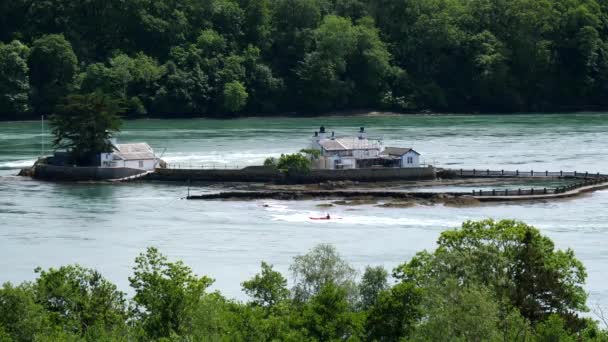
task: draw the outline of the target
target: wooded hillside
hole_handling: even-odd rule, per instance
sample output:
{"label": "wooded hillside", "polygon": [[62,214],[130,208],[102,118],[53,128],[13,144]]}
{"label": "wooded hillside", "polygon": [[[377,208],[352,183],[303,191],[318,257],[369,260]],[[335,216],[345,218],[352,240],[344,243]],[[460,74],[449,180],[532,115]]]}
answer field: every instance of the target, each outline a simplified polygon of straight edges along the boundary
{"label": "wooded hillside", "polygon": [[172,117],[198,115],[222,117],[238,114],[270,114],[288,112],[319,112],[362,108],[410,111],[418,110],[493,112],[570,110],[608,107],[608,2],[592,0],[162,0],[11,0],[0,3],[0,119],[25,119],[51,113],[60,99],[70,94],[100,90],[125,102],[129,117],[152,116]]}

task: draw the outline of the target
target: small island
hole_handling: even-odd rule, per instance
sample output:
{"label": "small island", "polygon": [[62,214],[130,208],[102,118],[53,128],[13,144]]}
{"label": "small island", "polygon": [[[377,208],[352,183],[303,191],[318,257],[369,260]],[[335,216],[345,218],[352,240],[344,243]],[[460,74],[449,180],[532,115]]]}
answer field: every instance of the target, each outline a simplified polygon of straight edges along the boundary
{"label": "small island", "polygon": [[[223,192],[201,195],[188,195],[186,199],[216,200],[221,199],[244,200],[267,199],[295,200],[302,199],[332,199],[344,204],[378,203],[387,208],[406,207],[416,204],[474,205],[483,202],[550,200],[577,196],[608,187],[608,175],[597,172],[566,172],[444,169],[421,163],[422,155],[411,147],[384,146],[383,138],[368,136],[364,126],[354,135],[338,135],[322,126],[312,134],[310,145],[295,153],[282,155],[278,158],[269,157],[260,165],[236,169],[190,168],[172,167],[159,158],[146,142],[118,144],[113,135],[120,130],[119,104],[99,93],[68,97],[51,120],[56,150],[53,156],[41,158],[30,168],[22,169],[21,175],[49,181],[96,181],[117,182],[150,181],[170,182],[180,185],[195,183],[214,183],[223,185]],[[551,180],[551,186],[526,185]],[[475,188],[463,192],[463,187]],[[432,190],[441,185],[442,190]],[[431,189],[420,190],[420,186]]]}

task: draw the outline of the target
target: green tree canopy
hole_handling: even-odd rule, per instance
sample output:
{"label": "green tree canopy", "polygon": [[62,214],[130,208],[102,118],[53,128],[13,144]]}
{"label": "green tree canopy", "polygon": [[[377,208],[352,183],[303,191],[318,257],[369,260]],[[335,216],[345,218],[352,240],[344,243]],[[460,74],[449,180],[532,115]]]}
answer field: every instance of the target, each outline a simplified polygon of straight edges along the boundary
{"label": "green tree canopy", "polygon": [[155,248],[148,248],[146,252],[141,254],[136,258],[133,276],[129,278],[131,286],[135,291],[134,301],[135,305],[135,315],[139,318],[147,337],[153,339],[170,337],[174,334],[188,333],[192,327],[192,313],[201,302],[207,288],[213,283],[212,279],[205,276],[199,277],[194,274],[191,269],[180,261],[171,262]]}
{"label": "green tree canopy", "polygon": [[77,73],[78,67],[78,61],[77,57],[73,51],[70,42],[66,40],[64,36],[59,34],[51,34],[38,39],[34,42],[30,51],[28,64],[30,71],[30,78],[34,93],[34,103],[36,110],[40,113],[47,114],[52,113],[55,106],[61,98],[67,96],[71,89],[73,80]]}
{"label": "green tree canopy", "polygon": [[77,165],[95,165],[97,154],[112,151],[110,139],[115,132],[120,131],[121,121],[119,115],[123,110],[120,102],[100,92],[81,95],[69,95],[57,108],[57,113],[51,117],[52,132],[54,136],[53,144],[57,148],[69,150]]}
{"label": "green tree canopy", "polygon": [[0,116],[20,118],[30,110],[30,97],[29,68],[27,64],[29,52],[29,48],[18,41],[14,41],[9,44],[2,44],[0,41],[0,112]]}
{"label": "green tree canopy", "polygon": [[280,170],[289,173],[297,174],[298,173],[306,173],[310,172],[311,166],[311,161],[300,153],[294,154],[281,155],[279,159],[276,164],[276,167]]}
{"label": "green tree canopy", "polygon": [[307,254],[296,256],[293,263],[290,268],[294,282],[293,295],[297,301],[305,301],[319,292],[327,284],[332,284],[346,289],[349,301],[352,305],[357,297],[357,290],[355,284],[356,270],[351,267],[338,253],[333,245],[324,244],[320,244],[309,251]]}
{"label": "green tree canopy", "polygon": [[556,313],[569,320],[575,320],[578,312],[587,310],[585,303],[587,296],[583,288],[586,277],[585,269],[581,262],[575,258],[572,250],[556,250],[552,241],[541,234],[536,228],[517,221],[505,220],[499,221],[486,220],[475,222],[471,221],[465,222],[460,229],[443,232],[438,241],[438,247],[433,253],[421,252],[409,262],[398,267],[395,272],[395,276],[403,281],[425,286],[431,283],[455,277],[458,282],[464,284],[481,284],[491,289],[498,300],[517,308],[525,318],[534,323],[546,319],[549,315]]}
{"label": "green tree canopy", "polygon": [[61,267],[57,269],[37,270],[40,274],[33,286],[34,295],[37,303],[43,306],[49,314],[49,318],[54,325],[61,327],[64,331],[78,335],[85,335],[91,329],[98,327],[109,330],[121,328],[124,324],[127,316],[125,294],[117,290],[116,286],[107,280],[97,271],[84,268],[78,265]]}
{"label": "green tree canopy", "polygon": [[232,113],[237,112],[242,109],[246,105],[248,96],[246,89],[243,84],[237,81],[233,81],[225,84],[224,87],[223,95],[224,101],[223,106],[226,111]]}
{"label": "green tree canopy", "polygon": [[279,272],[272,270],[272,266],[262,261],[261,266],[262,269],[260,274],[257,274],[251,279],[242,283],[243,291],[253,299],[253,304],[263,307],[271,307],[287,299],[289,295],[289,291],[287,288],[287,280]]}

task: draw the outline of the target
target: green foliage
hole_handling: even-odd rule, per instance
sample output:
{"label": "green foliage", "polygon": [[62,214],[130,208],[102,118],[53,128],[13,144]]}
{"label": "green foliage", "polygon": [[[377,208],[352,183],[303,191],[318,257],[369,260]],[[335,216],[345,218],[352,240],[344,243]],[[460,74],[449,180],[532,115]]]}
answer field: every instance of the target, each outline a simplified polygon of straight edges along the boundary
{"label": "green foliage", "polygon": [[122,112],[121,102],[114,99],[100,92],[81,95],[71,95],[64,99],[64,103],[58,106],[57,113],[51,117],[51,124],[54,137],[53,143],[56,148],[64,148],[69,150],[78,165],[94,164],[96,156],[100,153],[113,151],[110,140],[113,134],[120,129],[121,121],[118,114]]}
{"label": "green foliage", "polygon": [[[577,268],[563,267],[569,263],[556,255],[568,253],[553,250],[552,243],[533,228],[517,221],[485,221],[463,223],[463,228],[442,232],[437,250],[420,254],[394,271],[399,282],[391,286],[387,282],[387,273],[382,267],[367,267],[358,283],[355,270],[329,245],[319,245],[306,254],[295,257],[290,268],[294,285],[293,291],[287,290],[287,280],[270,265],[262,262],[260,273],[242,284],[244,291],[252,300],[245,303],[223,297],[219,292],[206,293],[212,279],[194,275],[191,269],[180,261],[171,262],[155,248],[150,248],[136,258],[130,283],[135,295],[128,304],[121,291],[95,271],[78,266],[69,266],[37,272],[38,278],[15,287],[5,283],[0,290],[0,341],[19,341],[129,342],[136,341],[379,341],[608,341],[608,333],[590,318],[578,319],[574,308],[564,310],[547,298],[563,298],[564,302],[574,303],[566,294],[581,285],[575,280],[573,287],[565,286],[570,278],[577,279]],[[529,306],[511,302],[523,290],[527,297],[538,300],[537,288],[543,292],[547,312],[531,320],[526,317]],[[522,277],[516,272],[523,269],[537,282],[528,287],[528,282],[517,283]],[[548,279],[553,279],[551,289],[542,284]],[[529,267],[534,259],[537,267]]]}
{"label": "green foliage", "polygon": [[0,290],[0,338],[1,342],[5,340],[3,334],[16,342],[32,341],[36,335],[49,330],[50,326],[49,314],[41,304],[36,302],[34,288],[29,284],[25,284],[15,287],[10,284],[5,283]]}
{"label": "green foliage", "polygon": [[550,315],[546,321],[540,323],[536,328],[536,341],[553,341],[568,342],[572,342],[576,341],[576,337],[571,335],[565,328],[565,321],[558,315]]}
{"label": "green foliage", "polygon": [[53,325],[58,326],[65,332],[83,335],[93,328],[98,327],[108,331],[120,328],[124,325],[126,316],[126,302],[123,293],[117,290],[116,286],[107,280],[97,271],[84,268],[78,265],[65,266],[58,269],[38,270],[39,276],[33,285],[33,289],[35,301],[44,307]]}
{"label": "green foliage", "polygon": [[417,322],[423,315],[420,305],[422,301],[424,291],[410,283],[400,283],[387,290],[380,292],[375,303],[369,310],[366,326],[367,335],[369,340],[376,341],[397,341],[401,338],[410,336],[415,329]]}
{"label": "green foliage", "polygon": [[389,288],[388,279],[388,273],[382,266],[374,267],[367,266],[363,274],[359,287],[359,291],[361,298],[361,307],[365,310],[375,305],[378,297],[381,292],[386,290]]}
{"label": "green foliage", "polygon": [[279,272],[272,270],[272,265],[262,262],[261,267],[262,269],[261,274],[257,274],[250,280],[243,282],[242,285],[244,292],[253,299],[252,303],[255,305],[268,308],[272,307],[288,298],[289,294],[289,290],[287,288],[287,281]]}
{"label": "green foliage", "polygon": [[361,339],[363,332],[363,320],[361,315],[352,311],[349,306],[347,289],[330,281],[323,285],[304,307],[302,315],[303,324],[311,338],[316,341],[336,341],[340,340],[349,341],[356,341]]}
{"label": "green foliage", "polygon": [[357,294],[357,289],[355,285],[355,279],[357,272],[344,260],[341,257],[332,245],[324,244],[320,244],[309,251],[307,254],[296,256],[293,263],[290,267],[294,283],[293,296],[297,301],[304,302],[316,294],[326,285],[331,283],[339,287],[347,289],[348,298],[352,304],[356,300]]}
{"label": "green foliage", "polygon": [[223,97],[224,99],[223,108],[228,112],[234,113],[239,111],[245,106],[247,102],[248,94],[243,84],[237,81],[232,81],[224,85]]}
{"label": "green foliage", "polygon": [[483,288],[471,287],[462,287],[454,280],[449,280],[440,286],[429,290],[423,302],[424,317],[413,335],[412,340],[417,341],[469,341],[473,340],[494,341],[502,340],[499,329],[500,316],[499,307],[492,296],[491,292]]}
{"label": "green foliage", "polygon": [[73,81],[77,73],[78,67],[78,61],[77,57],[73,51],[70,43],[61,35],[53,34],[44,36],[34,41],[29,56],[29,64],[31,84],[33,89],[34,101],[33,99],[34,106],[38,113],[47,114],[52,112],[54,107],[59,101],[59,100],[67,95],[71,89]]}
{"label": "green foliage", "polygon": [[319,158],[321,155],[321,151],[317,149],[301,149],[300,152],[301,153],[308,155],[312,158],[315,159]]}
{"label": "green foliage", "polygon": [[268,167],[275,168],[276,170],[278,161],[276,158],[272,157],[267,157],[269,158],[266,158],[263,164],[266,167]]}
{"label": "green foliage", "polygon": [[29,68],[27,64],[29,52],[29,48],[18,41],[14,41],[7,45],[0,43],[0,119],[2,114],[7,118],[13,116],[20,118],[30,110],[30,99]]}
{"label": "green foliage", "polygon": [[311,166],[311,161],[307,158],[301,154],[297,153],[295,154],[282,154],[279,159],[276,165],[278,169],[284,172],[297,174],[302,173],[306,174],[306,173],[310,172]]}
{"label": "green foliage", "polygon": [[505,220],[501,221],[486,220],[475,222],[464,222],[461,229],[442,232],[438,242],[438,249],[433,253],[420,253],[408,263],[401,266],[396,270],[396,277],[407,282],[413,282],[422,286],[445,279],[449,279],[455,275],[461,284],[481,284],[491,289],[499,301],[503,301],[517,308],[525,318],[534,323],[547,319],[550,314],[557,313],[568,319],[575,320],[577,312],[586,310],[585,304],[587,296],[582,286],[587,276],[584,267],[571,250],[555,250],[553,242],[533,227],[520,222]]}
{"label": "green foliage", "polygon": [[251,114],[301,113],[363,108],[408,111],[426,110],[468,112],[545,111],[608,108],[608,47],[606,23],[608,7],[600,0],[526,0],[506,1],[484,0],[211,0],[207,1],[189,0],[154,1],[148,0],[16,0],[0,2],[0,42],[11,47],[16,40],[31,48],[26,69],[21,54],[0,55],[0,94],[6,94],[0,101],[0,119],[32,117],[51,113],[58,100],[70,93],[89,92],[99,89],[133,103],[127,114],[164,116],[230,116],[236,113]]}
{"label": "green foliage", "polygon": [[201,277],[194,275],[191,269],[180,261],[171,262],[155,248],[148,248],[146,252],[139,255],[135,260],[134,275],[128,279],[135,292],[134,300],[135,304],[134,313],[143,327],[145,334],[148,338],[167,338],[174,334],[180,334],[187,333],[192,325],[192,313],[200,303],[208,287],[213,283],[212,279],[205,276]]}

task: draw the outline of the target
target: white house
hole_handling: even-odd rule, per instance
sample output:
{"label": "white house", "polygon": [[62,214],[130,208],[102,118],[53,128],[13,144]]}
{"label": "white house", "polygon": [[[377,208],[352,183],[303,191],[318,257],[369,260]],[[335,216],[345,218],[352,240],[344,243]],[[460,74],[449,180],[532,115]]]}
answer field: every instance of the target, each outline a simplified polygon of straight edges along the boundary
{"label": "white house", "polygon": [[404,168],[420,167],[420,154],[414,150],[410,148],[387,147],[380,153],[380,157],[394,159],[398,160],[398,166]]}
{"label": "white house", "polygon": [[364,159],[376,159],[382,149],[382,141],[379,139],[369,139],[364,131],[362,126],[357,136],[341,137],[336,137],[334,133],[329,136],[324,127],[321,127],[319,132],[315,132],[312,141],[312,148],[320,150],[321,154],[320,158],[316,161],[317,163],[316,167],[326,169],[344,169],[357,168],[357,161]]}
{"label": "white house", "polygon": [[313,167],[323,169],[344,169],[363,168],[384,167],[411,168],[420,167],[420,154],[411,148],[383,147],[382,139],[377,138],[373,139],[368,137],[363,126],[356,136],[338,137],[332,131],[331,135],[327,133],[324,127],[320,127],[319,131],[314,133],[311,147],[320,151],[320,157],[313,160]]}
{"label": "white house", "polygon": [[152,148],[146,143],[133,143],[129,144],[113,144],[114,148],[114,151],[110,153],[102,153],[100,156],[100,163],[101,167],[120,167],[138,169],[150,171],[155,169],[159,165],[160,159],[156,157]]}

